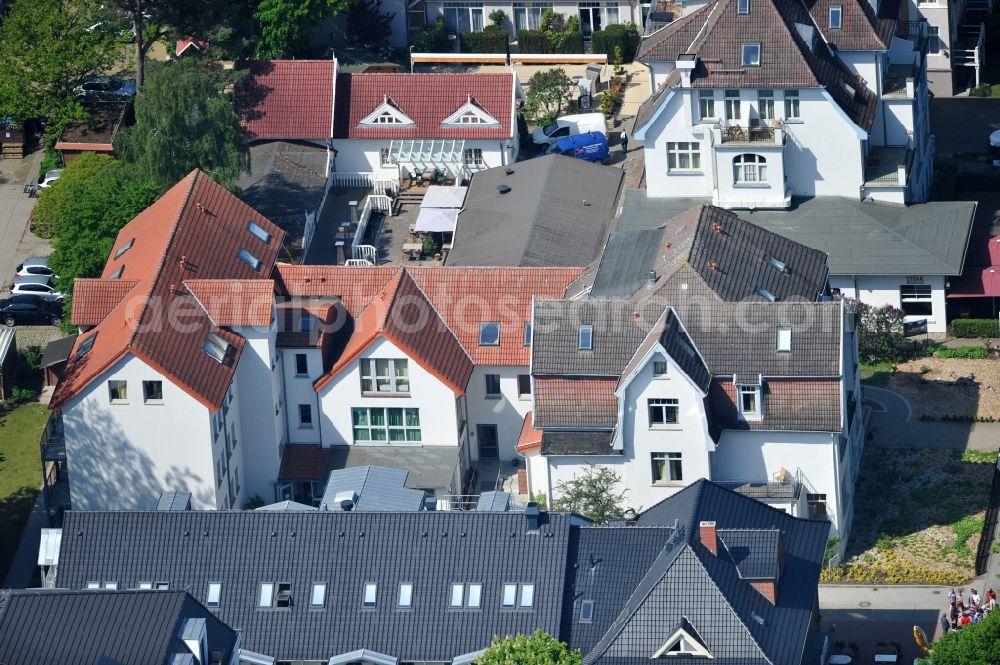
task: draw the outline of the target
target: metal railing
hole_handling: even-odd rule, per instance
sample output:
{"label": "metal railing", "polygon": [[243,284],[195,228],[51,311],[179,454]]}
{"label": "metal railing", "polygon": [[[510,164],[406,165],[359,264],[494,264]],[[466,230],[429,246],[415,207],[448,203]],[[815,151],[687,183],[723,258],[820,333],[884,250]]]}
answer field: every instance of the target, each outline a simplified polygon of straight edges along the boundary
{"label": "metal railing", "polygon": [[478,504],[480,495],[468,495],[461,494],[457,495],[443,495],[437,499],[437,509],[441,511],[466,511],[475,510]]}
{"label": "metal railing", "polygon": [[794,474],[790,474],[783,480],[760,481],[756,480],[741,480],[715,481],[718,485],[752,498],[765,499],[797,499],[800,495],[803,485],[801,471],[797,470]]}
{"label": "metal railing", "polygon": [[374,246],[368,245],[354,245],[352,248],[352,259],[348,261],[348,265],[352,265],[356,266],[363,265],[371,265],[373,266],[377,264],[377,257],[378,251]]}
{"label": "metal railing", "polygon": [[721,126],[721,137],[722,143],[775,143],[777,140],[776,128],[763,124],[737,125],[739,124],[725,124]]}

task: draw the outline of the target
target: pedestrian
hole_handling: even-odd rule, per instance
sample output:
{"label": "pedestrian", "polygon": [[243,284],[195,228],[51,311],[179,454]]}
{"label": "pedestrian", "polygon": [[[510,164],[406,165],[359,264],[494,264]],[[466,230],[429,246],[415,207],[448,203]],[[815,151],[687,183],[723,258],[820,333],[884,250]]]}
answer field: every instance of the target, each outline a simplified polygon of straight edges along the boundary
{"label": "pedestrian", "polygon": [[958,624],[959,612],[957,603],[952,605],[950,614],[951,622],[952,629],[958,629]]}
{"label": "pedestrian", "polygon": [[972,620],[969,613],[963,613],[959,620],[959,626],[962,627],[972,623]]}
{"label": "pedestrian", "polygon": [[941,615],[940,619],[941,627],[942,625],[943,634],[947,634],[951,628],[951,623],[946,615]]}
{"label": "pedestrian", "polygon": [[989,588],[985,595],[985,603],[987,607],[992,608],[996,603],[997,595],[993,589]]}
{"label": "pedestrian", "polygon": [[952,588],[947,595],[950,604],[953,605],[956,603],[957,597],[954,588]]}
{"label": "pedestrian", "polygon": [[970,600],[971,605],[979,606],[981,602],[980,596],[978,594],[977,589],[971,589]]}
{"label": "pedestrian", "polygon": [[621,138],[620,138],[622,153],[627,154],[628,136],[624,129],[621,133]]}

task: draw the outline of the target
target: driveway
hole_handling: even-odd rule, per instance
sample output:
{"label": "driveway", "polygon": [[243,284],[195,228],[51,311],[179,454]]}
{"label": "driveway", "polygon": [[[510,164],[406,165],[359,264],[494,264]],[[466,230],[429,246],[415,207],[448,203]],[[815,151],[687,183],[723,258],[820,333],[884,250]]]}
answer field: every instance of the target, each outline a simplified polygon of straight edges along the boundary
{"label": "driveway", "polygon": [[912,419],[912,409],[906,398],[896,392],[875,386],[863,385],[865,405],[872,409],[869,431],[876,446],[888,448],[911,448],[995,451],[1000,443],[1000,423],[926,422]]}
{"label": "driveway", "polygon": [[948,157],[955,153],[974,154],[986,154],[989,134],[1000,128],[1000,99],[992,98],[936,98],[931,101],[931,129],[936,138],[936,154],[940,157]]}

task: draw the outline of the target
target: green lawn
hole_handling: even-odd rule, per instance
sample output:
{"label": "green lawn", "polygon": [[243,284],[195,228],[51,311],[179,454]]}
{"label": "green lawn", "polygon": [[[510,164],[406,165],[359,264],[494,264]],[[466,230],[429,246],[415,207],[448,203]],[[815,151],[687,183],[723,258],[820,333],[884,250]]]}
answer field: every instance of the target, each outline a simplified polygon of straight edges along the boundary
{"label": "green lawn", "polygon": [[893,363],[889,361],[878,361],[873,363],[863,362],[859,363],[860,378],[863,383],[879,386],[883,386],[887,384],[889,380],[890,374],[894,371],[895,367]]}
{"label": "green lawn", "polygon": [[41,470],[39,458],[39,441],[49,414],[49,409],[43,404],[31,403],[19,407],[0,417],[0,584],[3,579],[16,550],[24,525],[30,513],[41,484]]}

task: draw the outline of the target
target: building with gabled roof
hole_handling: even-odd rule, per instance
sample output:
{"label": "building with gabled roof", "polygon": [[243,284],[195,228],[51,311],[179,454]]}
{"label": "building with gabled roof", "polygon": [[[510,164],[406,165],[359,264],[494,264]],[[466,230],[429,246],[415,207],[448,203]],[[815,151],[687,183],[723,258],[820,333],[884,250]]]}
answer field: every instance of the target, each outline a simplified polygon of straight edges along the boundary
{"label": "building with gabled roof", "polygon": [[818,661],[828,636],[818,633],[817,583],[829,530],[827,521],[799,519],[701,479],[629,520],[600,527],[572,514],[539,512],[533,505],[522,511],[405,511],[399,512],[273,511],[66,513],[63,529],[76,535],[63,538],[56,564],[56,585],[81,590],[94,581],[114,581],[123,589],[155,584],[171,589],[188,589],[195,599],[204,600],[219,620],[242,629],[241,648],[281,661],[395,663],[415,662],[469,663],[499,635],[529,634],[539,628],[583,653],[584,663],[626,665],[664,656],[685,660],[683,653],[725,662],[807,665]]}
{"label": "building with gabled roof", "polygon": [[788,0],[714,0],[644,36],[636,58],[650,68],[652,96],[638,110],[634,135],[644,142],[649,194],[656,197],[710,197],[714,204],[725,208],[788,209],[793,197],[838,196],[903,204],[927,201],[933,170],[933,137],[930,133],[926,63],[927,25],[906,21],[906,3],[898,0],[799,3]]}
{"label": "building with gabled roof", "polygon": [[722,482],[796,515],[828,515],[841,536],[849,531],[864,431],[855,337],[843,302],[830,300],[826,255],[742,220],[730,211],[701,204],[644,228],[621,224],[609,237],[602,256],[568,288],[564,298],[535,299],[531,367],[533,387],[532,411],[519,434],[518,452],[526,457],[529,489],[554,499],[560,484],[580,475],[591,462],[614,469],[630,504],[647,506],[701,478]]}

